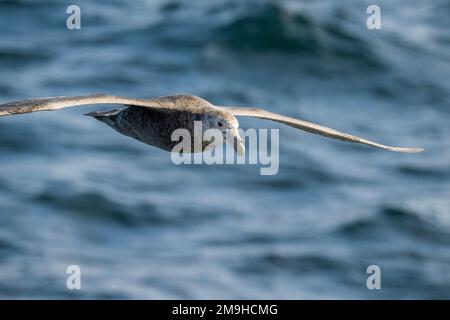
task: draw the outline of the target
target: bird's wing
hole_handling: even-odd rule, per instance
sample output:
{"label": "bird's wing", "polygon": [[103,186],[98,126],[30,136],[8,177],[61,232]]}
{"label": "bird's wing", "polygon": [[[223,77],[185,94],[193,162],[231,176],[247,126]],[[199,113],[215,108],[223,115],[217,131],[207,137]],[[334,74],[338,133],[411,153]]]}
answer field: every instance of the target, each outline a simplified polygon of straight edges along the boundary
{"label": "bird's wing", "polygon": [[3,104],[0,104],[0,117],[9,115],[27,113],[42,111],[51,111],[75,106],[95,104],[120,104],[130,106],[146,107],[160,109],[167,109],[172,106],[167,105],[157,99],[138,99],[102,94],[95,94],[93,95],[80,96],[64,97],[66,96],[55,97],[39,98],[15,101]]}
{"label": "bird's wing", "polygon": [[269,112],[261,109],[255,108],[224,107],[223,107],[221,108],[235,116],[242,116],[253,117],[275,121],[296,128],[309,132],[344,141],[363,144],[388,150],[399,152],[414,153],[422,151],[424,148],[414,148],[394,147],[381,144],[374,142],[352,135],[348,134],[323,126],[302,120],[289,117]]}

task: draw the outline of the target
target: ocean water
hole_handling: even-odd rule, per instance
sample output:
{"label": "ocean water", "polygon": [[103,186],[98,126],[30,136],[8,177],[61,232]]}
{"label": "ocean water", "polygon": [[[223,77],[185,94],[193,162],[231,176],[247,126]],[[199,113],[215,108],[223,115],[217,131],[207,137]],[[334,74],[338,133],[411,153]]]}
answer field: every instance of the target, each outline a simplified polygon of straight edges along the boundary
{"label": "ocean water", "polygon": [[[133,1],[9,1],[0,1],[0,103],[25,98],[102,92],[133,97],[151,97],[180,93],[193,93],[221,105],[260,106],[272,111],[301,118],[392,145],[426,147],[421,154],[399,154],[331,140],[266,121],[245,118],[240,120],[242,128],[280,128],[280,167],[277,175],[261,176],[257,165],[173,165],[169,154],[121,135],[82,113],[107,107],[92,106],[0,118],[0,298],[65,299],[167,299],[240,299],[437,299],[450,298],[450,28],[449,1],[380,1],[382,30],[369,30],[366,25],[368,1],[240,1],[236,0],[182,1],[143,0]],[[66,7],[77,3],[81,9],[81,30],[66,29]],[[67,266],[78,265],[81,269],[81,290],[66,289]],[[366,285],[368,265],[378,265],[381,270],[381,290],[369,290]]]}

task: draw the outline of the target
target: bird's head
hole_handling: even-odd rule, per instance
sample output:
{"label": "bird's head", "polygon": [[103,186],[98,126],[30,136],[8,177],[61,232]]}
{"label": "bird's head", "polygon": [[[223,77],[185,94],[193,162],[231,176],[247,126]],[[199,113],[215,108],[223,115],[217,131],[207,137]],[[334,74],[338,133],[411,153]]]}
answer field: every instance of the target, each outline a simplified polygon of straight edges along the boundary
{"label": "bird's head", "polygon": [[234,116],[227,112],[222,110],[213,110],[215,111],[206,114],[203,120],[205,128],[205,130],[211,129],[215,129],[221,132],[223,137],[228,144],[232,145],[236,152],[242,157],[245,153],[245,146],[243,140],[238,131],[239,124],[237,120]]}

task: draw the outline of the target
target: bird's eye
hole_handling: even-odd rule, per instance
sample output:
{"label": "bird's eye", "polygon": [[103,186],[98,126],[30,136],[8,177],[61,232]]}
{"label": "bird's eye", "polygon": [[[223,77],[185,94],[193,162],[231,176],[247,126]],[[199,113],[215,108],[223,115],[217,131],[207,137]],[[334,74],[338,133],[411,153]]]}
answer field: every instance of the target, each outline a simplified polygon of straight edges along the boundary
{"label": "bird's eye", "polygon": [[218,124],[219,127],[222,127],[223,125],[223,123],[219,121]]}

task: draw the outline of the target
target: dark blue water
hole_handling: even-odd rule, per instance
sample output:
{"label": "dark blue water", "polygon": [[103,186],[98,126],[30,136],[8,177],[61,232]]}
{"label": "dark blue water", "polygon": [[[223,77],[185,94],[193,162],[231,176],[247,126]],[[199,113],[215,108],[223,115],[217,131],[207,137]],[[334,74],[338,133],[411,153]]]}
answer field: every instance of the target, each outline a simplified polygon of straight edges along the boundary
{"label": "dark blue water", "polygon": [[[166,152],[136,142],[81,114],[99,107],[90,106],[0,119],[0,298],[268,298],[280,299],[327,298],[450,298],[450,21],[448,0],[422,1],[377,1],[382,11],[382,30],[366,29],[366,9],[370,1],[245,1],[229,0],[199,1],[76,1],[82,12],[82,30],[66,30],[66,9],[73,1],[0,1],[0,103],[23,98],[103,92],[125,96],[150,97],[179,93],[193,93],[219,104],[259,106],[288,115],[299,117],[388,144],[426,147],[422,154],[400,154],[334,141],[263,121],[241,118],[241,127],[280,128],[280,171],[274,176],[259,176],[259,166],[175,166]],[[82,269],[82,289],[77,292],[66,290],[66,266],[74,264]],[[380,265],[382,290],[366,289],[366,267],[373,264]]]}

